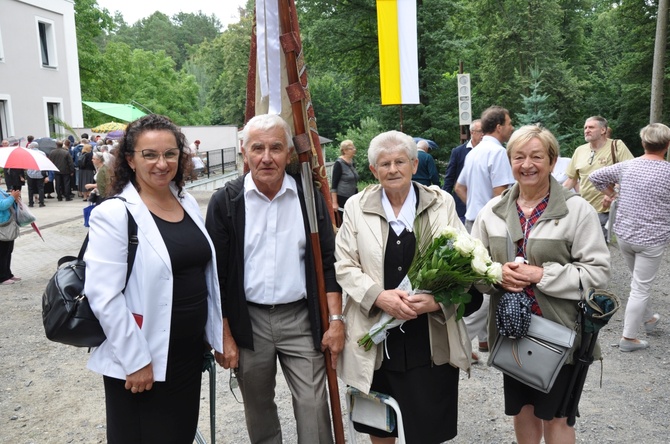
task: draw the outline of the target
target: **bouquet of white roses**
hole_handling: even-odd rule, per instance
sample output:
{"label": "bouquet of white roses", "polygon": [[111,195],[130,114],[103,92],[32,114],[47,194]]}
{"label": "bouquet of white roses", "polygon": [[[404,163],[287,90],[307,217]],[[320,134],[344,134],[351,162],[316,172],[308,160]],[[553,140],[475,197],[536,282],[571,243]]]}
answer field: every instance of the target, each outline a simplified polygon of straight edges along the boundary
{"label": "bouquet of white roses", "polygon": [[[456,306],[456,320],[463,318],[466,303],[470,302],[471,297],[467,290],[472,283],[499,283],[502,279],[502,264],[492,261],[481,241],[472,237],[465,232],[458,231],[452,227],[447,227],[431,241],[423,245],[417,234],[417,249],[414,260],[404,281],[408,280],[414,293],[431,293],[437,302],[447,306],[452,304]],[[359,339],[358,344],[368,350],[385,339],[388,330],[403,323],[384,313],[381,320],[372,327],[369,333]],[[400,289],[407,289],[401,284]]]}

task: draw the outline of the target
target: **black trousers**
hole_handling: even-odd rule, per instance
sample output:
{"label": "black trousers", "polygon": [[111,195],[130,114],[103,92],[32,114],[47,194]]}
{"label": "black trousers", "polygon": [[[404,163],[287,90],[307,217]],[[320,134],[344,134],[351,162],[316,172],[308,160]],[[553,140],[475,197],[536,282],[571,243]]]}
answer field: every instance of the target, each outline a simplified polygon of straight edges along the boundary
{"label": "black trousers", "polygon": [[57,196],[60,199],[64,197],[69,198],[71,194],[71,176],[68,174],[61,174],[57,173],[55,176],[55,185]]}
{"label": "black trousers", "polygon": [[11,271],[11,257],[14,247],[14,241],[0,241],[0,282],[4,282],[5,280],[10,279],[13,275]]}
{"label": "black trousers", "polygon": [[44,204],[44,195],[45,197],[44,188],[44,178],[35,179],[33,178],[28,178],[29,203],[31,206],[34,202],[34,195],[37,194],[39,195],[39,204]]}

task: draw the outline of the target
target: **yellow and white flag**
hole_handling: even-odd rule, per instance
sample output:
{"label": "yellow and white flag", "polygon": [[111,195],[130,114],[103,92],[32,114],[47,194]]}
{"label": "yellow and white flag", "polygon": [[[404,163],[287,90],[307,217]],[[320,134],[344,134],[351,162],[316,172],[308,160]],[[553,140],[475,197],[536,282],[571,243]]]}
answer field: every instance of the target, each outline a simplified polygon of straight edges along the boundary
{"label": "yellow and white flag", "polygon": [[418,60],[417,41],[417,17],[416,0],[377,0],[378,38],[379,46],[381,96],[381,105],[414,104],[419,104]]}

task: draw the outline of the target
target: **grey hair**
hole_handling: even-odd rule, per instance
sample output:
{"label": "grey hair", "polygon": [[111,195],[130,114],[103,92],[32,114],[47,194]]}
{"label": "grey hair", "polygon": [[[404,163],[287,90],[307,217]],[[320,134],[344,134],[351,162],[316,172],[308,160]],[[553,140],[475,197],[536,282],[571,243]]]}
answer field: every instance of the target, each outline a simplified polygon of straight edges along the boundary
{"label": "grey hair", "polygon": [[470,131],[470,132],[474,131],[474,128],[477,123],[480,123],[480,129],[481,127],[481,119],[476,119],[472,121],[469,127]]}
{"label": "grey hair", "polygon": [[276,128],[280,128],[284,131],[286,144],[289,149],[293,148],[294,146],[290,127],[286,121],[278,115],[274,114],[260,114],[262,115],[257,115],[248,121],[243,130],[243,147],[246,147],[249,141],[249,134],[251,129],[256,129],[262,131],[268,131]]}
{"label": "grey hair", "polygon": [[28,148],[32,149],[40,147],[38,146],[40,145],[36,142],[31,142],[28,146]]}
{"label": "grey hair", "polygon": [[604,117],[597,115],[596,116],[592,116],[586,119],[586,121],[594,121],[598,122],[599,126],[606,129],[608,128],[608,121]]}
{"label": "grey hair", "polygon": [[640,132],[640,136],[644,150],[646,151],[655,152],[660,152],[667,148],[670,141],[670,128],[662,123],[653,123],[644,127]]}
{"label": "grey hair", "polygon": [[378,135],[371,140],[368,151],[368,161],[371,166],[375,166],[378,158],[381,153],[387,151],[403,150],[408,156],[411,162],[418,157],[417,146],[412,137],[399,131],[392,130]]}

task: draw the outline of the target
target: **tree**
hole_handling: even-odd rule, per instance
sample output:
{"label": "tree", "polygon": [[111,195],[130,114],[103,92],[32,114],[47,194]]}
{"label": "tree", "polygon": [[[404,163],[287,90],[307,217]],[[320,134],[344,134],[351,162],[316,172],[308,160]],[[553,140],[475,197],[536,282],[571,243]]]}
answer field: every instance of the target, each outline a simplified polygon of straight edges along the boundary
{"label": "tree", "polygon": [[548,110],[548,103],[549,95],[541,93],[540,89],[542,72],[539,68],[535,67],[530,69],[531,89],[531,94],[527,96],[522,94],[523,107],[525,112],[516,114],[516,118],[519,126],[524,125],[539,125],[549,130],[560,140],[562,136],[559,132],[559,123],[557,120],[557,110]]}
{"label": "tree", "polygon": [[352,140],[357,148],[355,158],[356,168],[361,182],[372,182],[376,180],[369,169],[369,163],[367,153],[370,142],[374,137],[384,131],[382,126],[379,121],[371,117],[365,117],[360,122],[360,126],[356,128],[350,128],[343,134],[337,134],[338,143],[347,139]]}

